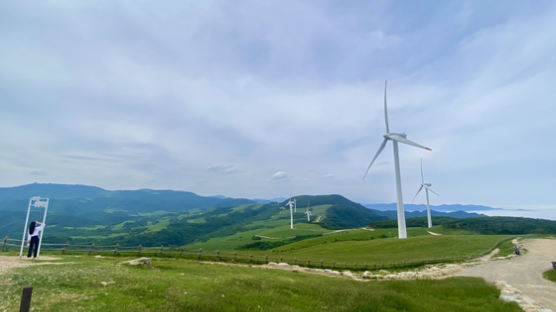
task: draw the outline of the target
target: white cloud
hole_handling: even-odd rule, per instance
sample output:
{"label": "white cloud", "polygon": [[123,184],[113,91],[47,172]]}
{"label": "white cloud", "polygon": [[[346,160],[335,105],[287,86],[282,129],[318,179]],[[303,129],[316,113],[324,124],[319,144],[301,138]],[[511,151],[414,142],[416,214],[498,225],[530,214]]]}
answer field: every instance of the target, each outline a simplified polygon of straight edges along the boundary
{"label": "white cloud", "polygon": [[[553,204],[555,147],[549,144],[556,131],[553,83],[556,79],[556,19],[553,2],[541,2],[532,9],[516,2],[495,10],[478,3],[423,4],[428,9],[408,10],[397,5],[355,1],[339,5],[299,1],[292,3],[247,1],[231,5],[219,2],[150,4],[146,3],[62,4],[27,5],[23,2],[2,2],[0,10],[7,13],[0,23],[0,40],[11,43],[0,47],[0,134],[1,186],[38,182],[93,184],[110,188],[175,188],[207,194],[248,197],[274,197],[289,193],[338,193],[368,201],[394,201],[392,150],[388,145],[364,182],[360,178],[380,143],[384,129],[382,98],[384,78],[389,80],[389,116],[391,130],[407,133],[409,139],[433,147],[431,153],[405,146],[399,147],[405,194],[419,181],[419,158],[425,158],[426,177],[443,191],[441,201],[530,207]],[[288,168],[283,177],[268,178],[278,168]]]}

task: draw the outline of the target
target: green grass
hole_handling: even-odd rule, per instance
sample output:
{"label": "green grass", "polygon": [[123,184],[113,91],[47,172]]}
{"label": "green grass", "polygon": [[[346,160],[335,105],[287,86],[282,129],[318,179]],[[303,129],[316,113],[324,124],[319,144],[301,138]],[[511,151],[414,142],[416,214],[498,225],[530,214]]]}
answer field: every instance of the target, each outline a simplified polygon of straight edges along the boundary
{"label": "green grass", "polygon": [[[456,261],[471,257],[478,256],[489,251],[499,242],[508,237],[501,235],[461,235],[427,236],[423,235],[401,240],[393,238],[366,240],[327,241],[327,236],[305,240],[273,249],[271,253],[279,255],[289,259],[310,260],[313,264],[318,261],[365,265],[380,267],[398,266],[405,264],[409,266],[446,261]],[[364,236],[363,229],[344,236],[351,237]],[[268,252],[253,252],[253,254],[268,254]]]}
{"label": "green grass", "polygon": [[[499,290],[478,278],[451,278],[442,280],[390,281],[357,282],[345,279],[275,270],[207,264],[175,259],[153,259],[154,270],[118,265],[124,258],[110,258],[98,259],[87,257],[69,257],[64,258],[65,265],[46,265],[15,269],[6,274],[0,276],[0,310],[15,311],[19,304],[22,287],[29,285],[34,286],[32,309],[38,311],[238,311],[438,311],[521,311],[515,303],[506,303],[499,299]],[[105,287],[101,286],[102,281],[111,283]]]}
{"label": "green grass", "polygon": [[499,250],[499,252],[495,255],[497,256],[504,257],[510,255],[514,253],[514,246],[511,239],[509,239],[503,242],[498,246]]}
{"label": "green grass", "polygon": [[552,269],[547,271],[546,270],[543,274],[543,277],[548,280],[555,282],[556,282],[556,270]]}
{"label": "green grass", "polygon": [[[316,224],[300,223],[295,225],[295,229],[291,230],[288,225],[281,225],[276,227],[266,228],[257,228],[252,230],[240,232],[228,236],[211,238],[205,242],[199,242],[191,244],[185,246],[184,248],[196,250],[200,248],[204,250],[233,250],[254,242],[253,237],[258,236],[263,241],[267,241],[271,242],[288,240],[296,236],[301,236],[312,235],[330,232],[330,230],[325,229]],[[283,224],[283,221],[278,224]]]}

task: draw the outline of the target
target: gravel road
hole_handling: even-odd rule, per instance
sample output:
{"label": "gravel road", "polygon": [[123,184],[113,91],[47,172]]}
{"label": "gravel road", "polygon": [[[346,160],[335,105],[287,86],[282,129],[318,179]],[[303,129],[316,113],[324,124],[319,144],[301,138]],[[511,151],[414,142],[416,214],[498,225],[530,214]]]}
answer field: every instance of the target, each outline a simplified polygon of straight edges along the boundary
{"label": "gravel road", "polygon": [[510,260],[492,261],[470,267],[465,268],[454,275],[465,276],[483,277],[485,280],[496,283],[502,290],[502,298],[515,301],[526,311],[556,311],[556,283],[547,280],[542,277],[543,272],[552,268],[551,261],[556,261],[556,239],[532,239],[523,241],[523,245],[528,252]]}

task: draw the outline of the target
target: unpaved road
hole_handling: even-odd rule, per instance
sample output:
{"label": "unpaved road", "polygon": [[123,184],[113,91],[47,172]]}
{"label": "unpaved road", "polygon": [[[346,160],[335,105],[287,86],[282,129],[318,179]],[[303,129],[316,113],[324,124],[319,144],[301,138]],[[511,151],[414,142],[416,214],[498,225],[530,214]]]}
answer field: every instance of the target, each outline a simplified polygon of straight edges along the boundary
{"label": "unpaved road", "polygon": [[556,239],[533,239],[522,242],[528,252],[521,256],[515,257],[510,260],[492,261],[477,265],[465,268],[454,275],[481,277],[488,281],[497,283],[504,293],[505,287],[509,292],[509,297],[515,296],[520,298],[517,300],[525,311],[548,311],[541,308],[547,308],[556,312],[556,283],[547,280],[542,277],[543,272],[552,268],[551,261],[556,261]]}

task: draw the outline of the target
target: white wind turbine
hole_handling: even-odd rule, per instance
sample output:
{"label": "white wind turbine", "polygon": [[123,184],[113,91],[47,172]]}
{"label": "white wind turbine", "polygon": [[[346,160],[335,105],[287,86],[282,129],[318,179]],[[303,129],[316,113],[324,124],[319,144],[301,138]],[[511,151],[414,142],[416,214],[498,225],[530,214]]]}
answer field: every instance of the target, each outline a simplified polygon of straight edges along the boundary
{"label": "white wind turbine", "polygon": [[432,228],[432,221],[430,208],[429,201],[429,191],[437,195],[438,196],[439,194],[435,192],[435,191],[431,189],[432,184],[430,183],[425,183],[424,180],[423,172],[422,159],[421,160],[421,178],[422,182],[420,187],[414,197],[413,202],[417,196],[421,191],[422,189],[426,189],[425,190],[427,205],[427,212],[428,224],[428,228]]}
{"label": "white wind turbine", "polygon": [[384,110],[386,130],[386,134],[383,135],[384,139],[375,155],[371,161],[362,179],[366,177],[372,165],[384,148],[387,142],[391,140],[393,144],[396,185],[397,199],[397,210],[398,232],[399,238],[403,239],[407,238],[407,235],[402,193],[398,146],[398,142],[406,144],[425,149],[430,151],[431,149],[414,142],[407,139],[407,135],[404,133],[391,133],[389,129],[387,109],[387,96],[386,92],[387,88],[387,83],[385,80],[384,103]]}
{"label": "white wind turbine", "polygon": [[293,216],[294,208],[296,204],[295,198],[294,197],[293,201],[291,197],[287,203],[288,207],[289,205],[290,213],[290,228],[293,229]]}
{"label": "white wind turbine", "polygon": [[307,215],[307,219],[309,223],[310,222],[310,218],[312,214],[312,213],[309,209],[309,204],[308,204],[305,214]]}

